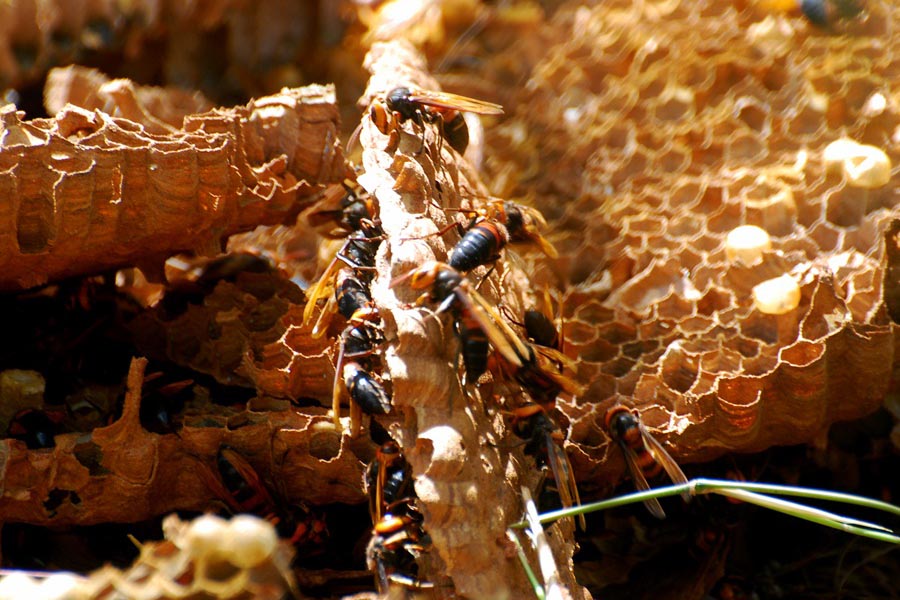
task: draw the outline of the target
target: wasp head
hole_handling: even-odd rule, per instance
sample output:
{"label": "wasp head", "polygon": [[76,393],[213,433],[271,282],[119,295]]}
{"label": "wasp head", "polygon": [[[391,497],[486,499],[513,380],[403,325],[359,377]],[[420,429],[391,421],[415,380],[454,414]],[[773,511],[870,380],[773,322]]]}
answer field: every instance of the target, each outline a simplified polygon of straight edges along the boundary
{"label": "wasp head", "polygon": [[420,108],[410,98],[411,90],[406,87],[397,87],[392,90],[385,96],[385,100],[387,107],[390,111],[399,113],[403,119],[413,119]]}
{"label": "wasp head", "polygon": [[631,410],[626,407],[621,405],[617,405],[612,408],[606,413],[605,420],[606,427],[614,439],[618,441],[627,441],[639,434],[639,422],[638,418]]}

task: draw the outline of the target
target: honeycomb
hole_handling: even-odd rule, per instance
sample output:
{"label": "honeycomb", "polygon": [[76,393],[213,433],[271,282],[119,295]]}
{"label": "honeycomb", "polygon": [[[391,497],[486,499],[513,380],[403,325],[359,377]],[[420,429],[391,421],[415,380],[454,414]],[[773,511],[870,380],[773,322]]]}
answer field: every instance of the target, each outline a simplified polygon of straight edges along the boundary
{"label": "honeycomb", "polygon": [[110,425],[95,428],[87,437],[79,432],[57,435],[53,449],[29,449],[22,441],[10,440],[0,450],[4,473],[3,513],[8,521],[57,526],[139,521],[177,510],[210,510],[218,499],[202,474],[206,465],[212,464],[220,446],[225,445],[254,458],[262,471],[284,480],[284,494],[291,499],[301,498],[314,504],[334,502],[358,503],[364,501],[360,481],[363,469],[359,460],[332,428],[324,410],[312,408],[301,414],[287,404],[259,403],[239,411],[200,405],[186,415],[179,435],[161,435],[144,429],[140,417],[141,387],[147,360],[142,358],[132,361],[122,416]]}
{"label": "honeycomb", "polygon": [[55,68],[48,71],[44,92],[46,109],[51,114],[58,114],[68,102],[87,110],[100,110],[111,115],[125,118],[142,125],[151,133],[171,133],[182,125],[184,118],[192,114],[205,112],[213,108],[212,103],[199,92],[191,93],[178,88],[160,88],[149,86],[134,86],[130,80],[111,80],[99,70],[70,65],[64,68]]}

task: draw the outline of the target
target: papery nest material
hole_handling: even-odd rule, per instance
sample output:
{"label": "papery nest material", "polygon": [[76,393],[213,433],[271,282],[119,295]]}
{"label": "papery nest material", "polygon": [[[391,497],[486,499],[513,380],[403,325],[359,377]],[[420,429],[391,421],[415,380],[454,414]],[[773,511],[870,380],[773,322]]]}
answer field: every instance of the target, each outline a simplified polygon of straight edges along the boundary
{"label": "papery nest material", "polygon": [[[364,112],[361,135],[364,173],[358,178],[361,185],[378,199],[381,221],[387,237],[378,254],[377,273],[371,292],[386,321],[389,347],[384,354],[393,385],[393,412],[400,421],[390,429],[414,469],[416,489],[437,559],[422,575],[435,578],[439,595],[445,574],[461,595],[483,598],[523,597],[532,592],[506,538],[506,527],[521,515],[520,481],[535,482],[536,472],[518,451],[510,452],[510,442],[494,399],[472,397],[461,389],[455,361],[457,352],[452,326],[447,316],[430,316],[429,311],[406,307],[414,297],[405,286],[389,287],[390,281],[428,260],[444,259],[449,249],[440,236],[413,240],[446,224],[456,213],[445,213],[442,208],[458,208],[462,202],[474,205],[487,196],[476,172],[445,143],[439,143],[435,127],[405,124],[391,143]],[[406,43],[375,44],[365,62],[372,75],[365,98],[379,102],[386,91],[400,85],[414,85],[426,90],[438,87],[426,72],[422,58]],[[481,289],[493,302],[500,300],[513,311],[520,310],[525,293],[520,274],[503,259]],[[556,547],[561,565],[570,565],[571,543]],[[563,576],[576,598],[582,593],[568,569]]]}
{"label": "papery nest material", "polygon": [[[348,448],[341,446],[340,437],[330,426],[324,410],[309,409],[303,414],[291,409],[259,413],[248,410],[242,415],[227,411],[217,414],[211,409],[195,423],[188,418],[177,434],[156,434],[143,429],[140,419],[141,389],[146,358],[134,358],[129,372],[123,416],[108,426],[95,429],[88,435],[77,433],[58,435],[53,450],[28,450],[21,441],[8,439],[0,443],[0,463],[4,476],[0,507],[7,521],[49,526],[88,525],[109,522],[137,522],[178,510],[206,511],[220,502],[202,474],[213,463],[220,447],[226,445],[246,456],[264,473],[285,484],[286,501],[303,501],[312,504],[339,502],[354,504],[364,500],[360,484],[363,464]],[[44,501],[52,494],[63,499],[51,506]]]}
{"label": "papery nest material", "polygon": [[215,255],[226,236],[261,225],[291,222],[325,184],[340,182],[348,173],[337,141],[339,122],[333,87],[309,86],[254,100],[245,106],[185,117],[183,129],[167,134],[149,134],[141,124],[70,106],[52,119],[24,120],[11,104],[0,111],[0,186],[6,210],[0,214],[0,248],[2,252],[0,289],[23,289],[64,278],[139,264],[148,275],[160,276],[164,259],[182,250]]}

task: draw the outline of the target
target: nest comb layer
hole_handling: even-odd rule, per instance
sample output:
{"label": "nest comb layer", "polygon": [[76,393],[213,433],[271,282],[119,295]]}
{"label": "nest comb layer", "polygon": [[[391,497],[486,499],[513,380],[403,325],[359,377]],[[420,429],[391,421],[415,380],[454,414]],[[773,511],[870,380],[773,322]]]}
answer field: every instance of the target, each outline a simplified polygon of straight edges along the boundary
{"label": "nest comb layer", "polygon": [[[885,230],[900,214],[893,178],[875,189],[855,188],[844,175],[827,170],[822,156],[827,145],[843,137],[878,147],[897,165],[900,110],[894,85],[898,72],[898,9],[889,3],[870,3],[868,17],[839,23],[840,31],[824,32],[799,17],[763,10],[762,3],[710,2],[605,2],[595,7],[566,2],[551,17],[532,20],[506,49],[487,60],[479,79],[453,78],[463,92],[524,81],[509,98],[500,99],[511,116],[488,131],[486,169],[496,195],[530,195],[553,224],[561,259],[536,264],[531,278],[555,281],[566,294],[566,338],[572,355],[580,361],[579,378],[592,386],[586,397],[562,408],[572,423],[572,456],[583,482],[603,482],[617,461],[605,462],[610,447],[603,426],[603,414],[614,400],[637,406],[649,428],[670,444],[680,461],[702,461],[729,451],[747,452],[815,438],[834,421],[862,416],[877,407],[885,395],[894,359],[896,326],[885,309]],[[754,285],[787,273],[798,282],[802,296],[796,308],[783,315],[764,314],[754,306],[751,291]],[[739,225],[758,225],[772,236],[772,249],[753,267],[727,259],[724,237]],[[484,40],[510,40],[509,32],[486,29]],[[545,46],[539,55],[527,49],[538,38]]]}
{"label": "nest comb layer", "polygon": [[130,598],[167,599],[199,597],[279,599],[290,595],[297,597],[296,583],[289,567],[293,551],[288,543],[279,541],[272,525],[255,517],[243,516],[230,522],[214,517],[203,517],[190,522],[183,522],[171,514],[163,523],[166,540],[141,544],[140,555],[129,568],[121,570],[109,565],[84,578],[67,573],[29,575],[23,572],[14,572],[0,577],[0,594],[8,598],[67,598],[107,600]]}
{"label": "nest comb layer", "polygon": [[149,133],[145,124],[70,105],[52,119],[23,120],[11,104],[3,109],[0,130],[0,186],[7,201],[0,219],[3,252],[1,289],[30,288],[54,280],[142,263],[148,273],[158,274],[166,257],[185,249],[215,255],[224,236],[265,224],[279,223],[293,219],[324,183],[343,180],[346,166],[336,143],[339,122],[332,88],[313,86],[255,100],[246,106],[185,117],[183,129],[166,128],[164,133]]}
{"label": "nest comb layer", "polygon": [[333,502],[360,503],[364,498],[361,488],[362,463],[341,441],[322,409],[307,409],[303,414],[289,407],[264,411],[232,411],[207,407],[199,414],[185,416],[179,435],[150,433],[142,427],[140,419],[141,389],[146,359],[134,359],[128,379],[129,390],[121,418],[110,425],[94,429],[89,435],[78,433],[58,434],[53,450],[29,450],[19,440],[6,440],[0,448],[0,463],[4,477],[0,506],[7,521],[49,526],[84,525],[108,522],[129,523],[148,519],[177,510],[211,510],[221,501],[209,485],[205,470],[211,469],[220,446],[227,446],[247,457],[261,472],[284,484],[285,500],[324,504]]}

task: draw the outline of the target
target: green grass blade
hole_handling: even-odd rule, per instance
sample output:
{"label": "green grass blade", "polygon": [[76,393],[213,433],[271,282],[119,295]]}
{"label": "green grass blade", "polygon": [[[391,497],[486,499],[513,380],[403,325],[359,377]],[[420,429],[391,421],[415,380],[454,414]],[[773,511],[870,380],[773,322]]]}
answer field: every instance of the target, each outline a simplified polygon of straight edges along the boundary
{"label": "green grass blade", "polygon": [[538,562],[545,588],[545,594],[548,600],[563,600],[564,596],[560,580],[559,572],[551,549],[540,522],[536,505],[532,499],[530,491],[526,486],[522,486],[521,491],[525,506],[526,516],[529,526],[526,532],[531,539],[534,548],[537,554]]}
{"label": "green grass blade", "polygon": [[507,529],[507,536],[513,543],[516,548],[517,554],[528,579],[534,590],[536,597],[540,600],[546,600],[546,596],[543,588],[537,578],[534,572],[531,568],[522,546],[516,534],[511,529]]}
{"label": "green grass blade", "polygon": [[779,498],[740,489],[729,489],[716,492],[730,497],[828,527],[854,534],[900,545],[900,537],[893,535],[892,531],[882,526],[840,515]]}
{"label": "green grass blade", "polygon": [[900,507],[875,499],[845,493],[813,488],[762,483],[699,478],[691,481],[698,493],[704,493],[705,487],[720,488],[741,489],[749,491],[782,496],[794,496],[838,502],[879,510],[900,516]]}
{"label": "green grass blade", "polygon": [[[889,528],[873,523],[856,519],[772,496],[776,495],[800,497],[837,502],[878,510],[900,516],[900,507],[877,500],[840,492],[784,485],[699,478],[684,484],[672,485],[629,494],[597,502],[540,514],[540,523],[545,524],[561,518],[574,516],[640,502],[650,498],[658,498],[679,495],[686,491],[693,495],[709,494],[713,493],[728,496],[832,528],[894,544],[900,543],[900,538]],[[511,525],[514,529],[527,526],[525,521]]]}
{"label": "green grass blade", "polygon": [[[691,488],[690,484],[679,484],[628,494],[605,500],[562,509],[541,514],[539,521],[542,525],[566,517],[571,517],[609,509],[644,501],[645,499],[679,495],[685,490]],[[524,520],[510,525],[511,528],[518,529],[527,527],[528,523]]]}

